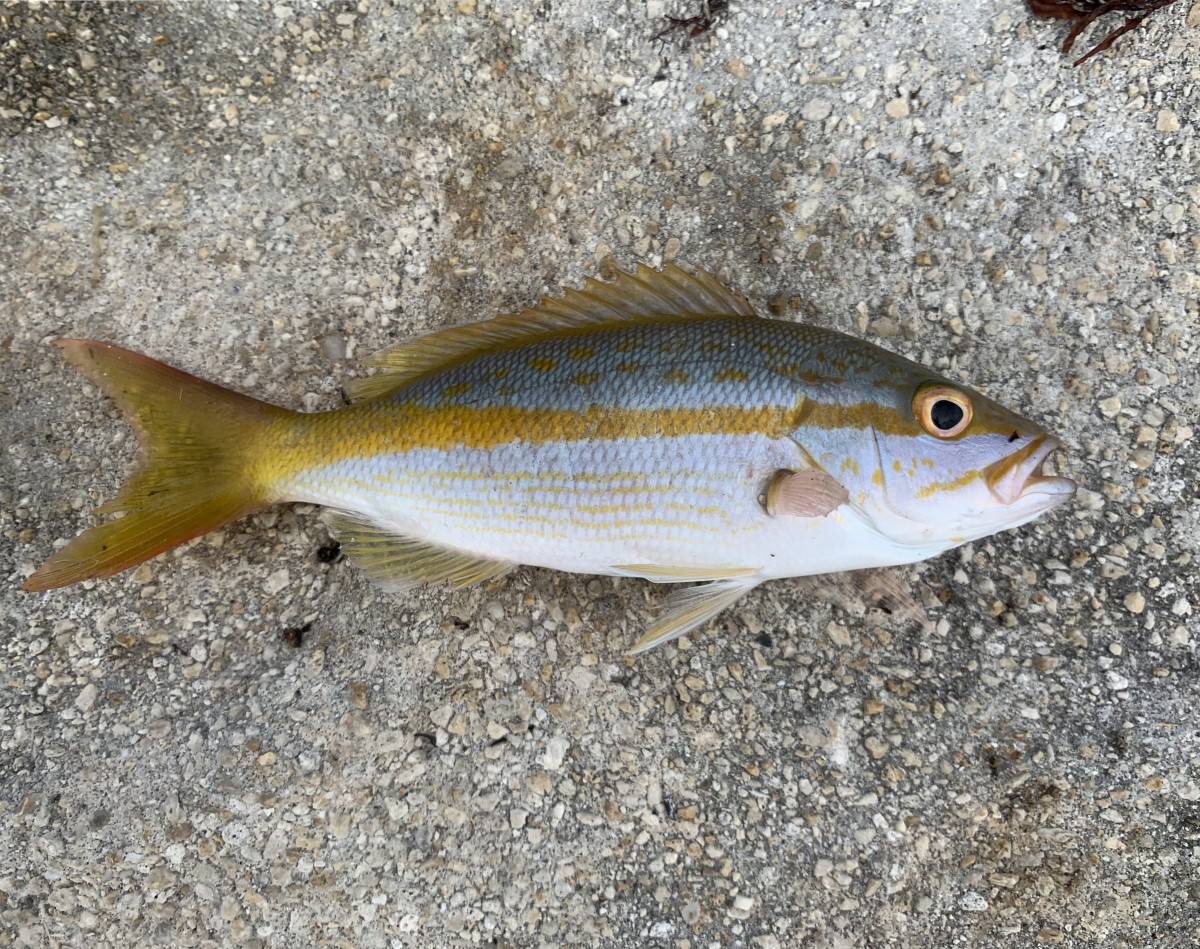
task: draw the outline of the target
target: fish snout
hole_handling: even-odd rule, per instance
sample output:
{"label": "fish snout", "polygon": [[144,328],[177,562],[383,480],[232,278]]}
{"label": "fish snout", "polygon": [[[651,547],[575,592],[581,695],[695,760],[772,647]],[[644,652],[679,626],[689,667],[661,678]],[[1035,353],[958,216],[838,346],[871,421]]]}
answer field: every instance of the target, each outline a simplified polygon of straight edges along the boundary
{"label": "fish snout", "polygon": [[1041,469],[1048,457],[1061,447],[1060,442],[1050,435],[1042,435],[1032,439],[1029,443],[991,466],[987,471],[987,484],[993,495],[1004,504],[1012,504],[1023,499],[1036,497],[1045,499],[1047,508],[1062,503],[1075,494],[1077,486],[1071,479],[1044,475]]}

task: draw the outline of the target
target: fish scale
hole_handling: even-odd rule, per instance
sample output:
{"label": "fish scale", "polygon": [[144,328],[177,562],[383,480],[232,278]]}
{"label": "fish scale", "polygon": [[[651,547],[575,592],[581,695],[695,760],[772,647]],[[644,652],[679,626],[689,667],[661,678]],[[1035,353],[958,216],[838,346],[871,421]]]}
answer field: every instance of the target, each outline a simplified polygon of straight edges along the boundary
{"label": "fish scale", "polygon": [[563,409],[600,405],[614,408],[735,407],[795,404],[799,395],[854,399],[860,392],[854,384],[834,390],[823,384],[835,362],[863,373],[871,364],[845,344],[855,342],[841,334],[805,325],[751,319],[672,316],[660,322],[617,324],[600,329],[536,341],[514,349],[480,354],[477,358],[421,380],[391,397],[394,405],[481,405]]}
{"label": "fish scale", "polygon": [[[703,435],[678,438],[597,439],[532,446],[514,442],[486,452],[418,450],[349,461],[310,471],[288,488],[289,494],[318,503],[357,510],[407,536],[426,537],[436,532],[441,543],[487,556],[590,573],[625,573],[617,565],[644,562],[696,567],[713,561],[715,544],[734,535],[748,548],[755,544],[747,532],[772,528],[758,501],[765,479],[774,471],[801,460],[793,442],[753,435],[734,437]],[[330,486],[345,476],[353,480],[352,495],[338,493]],[[397,470],[408,473],[401,484],[394,478]],[[642,473],[636,481],[626,474],[633,468]]]}
{"label": "fish scale", "polygon": [[395,589],[438,580],[462,585],[498,575],[516,564],[668,582],[704,581],[674,594],[634,651],[677,636],[701,624],[766,579],[909,563],[1032,518],[1070,497],[1074,482],[1041,475],[1041,463],[1058,444],[1036,425],[942,376],[872,345],[823,328],[758,318],[746,300],[707,275],[671,266],[595,281],[525,312],[422,336],[376,358],[381,372],[350,386],[355,403],[327,413],[298,414],[244,397],[130,351],[90,340],[60,340],[64,354],[109,393],[141,430],[144,456],[118,496],[100,510],[126,516],[92,527],[53,555],[24,585],[36,591],[118,572],[176,544],[274,502],[303,500],[333,508],[332,525],[349,557],[369,575]]}

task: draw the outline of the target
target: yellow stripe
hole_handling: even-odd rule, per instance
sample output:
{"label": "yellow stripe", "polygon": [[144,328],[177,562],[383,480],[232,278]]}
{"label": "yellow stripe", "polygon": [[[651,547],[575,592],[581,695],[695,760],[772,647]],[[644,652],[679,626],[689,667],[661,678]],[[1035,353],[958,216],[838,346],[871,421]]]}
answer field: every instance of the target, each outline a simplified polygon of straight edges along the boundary
{"label": "yellow stripe", "polygon": [[618,440],[653,437],[666,438],[700,435],[762,435],[772,438],[784,437],[795,426],[796,408],[763,407],[755,408],[724,407],[617,410],[596,406],[581,411],[448,405],[434,407],[365,403],[330,412],[298,417],[293,424],[276,429],[262,456],[264,475],[280,480],[299,470],[382,454],[422,450],[487,450],[515,442],[531,445],[584,440]]}
{"label": "yellow stripe", "polygon": [[494,525],[504,523],[525,524],[525,535],[545,535],[545,531],[530,530],[528,524],[544,524],[572,531],[574,535],[591,531],[602,532],[607,540],[613,532],[625,529],[637,529],[630,536],[646,538],[650,530],[656,528],[683,529],[702,534],[725,534],[733,528],[729,522],[715,523],[698,523],[688,520],[664,518],[629,518],[609,520],[579,520],[564,516],[549,517],[523,513],[509,513],[487,510],[452,508],[443,509],[431,508],[421,510],[422,515],[438,519],[444,524],[464,526],[472,524],[485,524],[488,532],[492,531]]}
{"label": "yellow stripe", "polygon": [[[623,471],[601,474],[594,474],[583,472],[547,471],[537,472],[504,470],[503,475],[506,482],[569,482],[574,487],[581,483],[596,484],[606,489],[623,490],[620,485],[627,483],[637,490],[667,490],[679,492],[678,486],[661,482],[678,475],[677,470],[659,470],[643,472]],[[369,475],[379,484],[390,484],[418,479],[422,484],[433,484],[440,481],[453,482],[461,481],[494,482],[498,473],[478,470],[451,470],[423,468],[418,471],[380,471]]]}
{"label": "yellow stripe", "polygon": [[[568,473],[547,472],[544,478],[512,476],[507,472],[486,473],[472,472],[469,480],[495,485],[499,479],[506,484],[524,481],[546,496],[557,494],[577,499],[597,496],[670,494],[677,497],[683,490],[690,496],[723,497],[723,490],[699,484],[690,484],[684,489],[653,474],[647,475],[645,481],[626,478],[615,479],[612,483],[596,484],[606,479],[581,474],[578,478]],[[364,478],[335,474],[309,479],[322,484],[333,484],[350,477],[363,487],[375,489],[399,486],[399,492],[416,499],[437,499],[445,496],[438,488],[445,487],[455,491],[461,490],[453,482],[469,478],[465,473],[459,478],[425,470],[413,470],[369,472]],[[554,488],[543,482],[562,483],[562,487]],[[693,509],[690,503],[683,506]]]}
{"label": "yellow stripe", "polygon": [[[837,429],[862,430],[871,429],[880,434],[921,437],[926,434],[918,421],[907,408],[903,411],[897,411],[871,401],[861,401],[853,403],[825,402],[807,399],[796,420],[799,426],[819,428],[824,430]],[[993,414],[981,398],[976,401],[976,411],[971,425],[952,440],[960,440],[968,436],[984,434],[1009,434],[1014,428],[1014,420]]]}
{"label": "yellow stripe", "polygon": [[983,474],[981,469],[970,469],[955,479],[948,481],[931,483],[917,489],[914,494],[918,499],[923,500],[943,491],[952,491],[965,486],[978,478]]}
{"label": "yellow stripe", "polygon": [[[533,536],[528,528],[519,525],[510,527],[488,524],[481,533],[491,536],[503,536],[524,539],[529,539],[534,536],[541,540],[549,540],[575,542],[581,539],[581,531],[540,529]],[[625,542],[642,542],[649,539],[645,531],[640,529],[642,525],[636,525],[637,530],[611,531],[604,529],[601,539],[605,544],[616,545]],[[706,535],[729,538],[745,534],[758,528],[737,527],[724,527],[702,532]],[[591,530],[600,532],[594,525],[588,525]]]}
{"label": "yellow stripe", "polygon": [[[871,429],[881,434],[921,437],[924,431],[909,411],[899,412],[869,401],[853,403],[819,402],[799,396],[793,405],[752,407],[723,406],[627,409],[594,406],[581,410],[459,405],[419,406],[382,402],[365,402],[331,412],[290,417],[273,428],[261,460],[261,475],[266,483],[282,481],[297,471],[384,454],[422,450],[488,450],[516,442],[531,445],[589,440],[755,435],[778,439],[804,428],[862,430]],[[970,432],[1007,432],[1011,423],[978,411]],[[565,478],[581,482],[588,476],[569,474]],[[631,479],[641,479],[645,475],[630,471]],[[596,481],[609,481],[612,475],[602,475]],[[539,480],[552,476],[541,472]]]}
{"label": "yellow stripe", "polygon": [[811,399],[806,401],[799,420],[801,425],[825,430],[838,429],[863,430],[872,429],[880,434],[919,436],[924,433],[918,422],[908,412],[904,415],[873,402],[859,402],[848,404],[833,402],[819,402]]}

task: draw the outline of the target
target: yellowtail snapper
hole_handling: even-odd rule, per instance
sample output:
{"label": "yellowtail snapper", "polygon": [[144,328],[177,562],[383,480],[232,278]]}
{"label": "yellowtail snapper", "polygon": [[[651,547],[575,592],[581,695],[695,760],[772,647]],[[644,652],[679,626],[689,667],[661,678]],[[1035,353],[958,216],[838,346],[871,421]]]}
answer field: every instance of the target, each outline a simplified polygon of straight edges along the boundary
{"label": "yellowtail snapper", "polygon": [[118,573],[170,548],[277,502],[310,502],[335,509],[331,523],[347,554],[364,572],[395,590],[435,581],[461,585],[500,575],[518,564],[691,585],[674,594],[634,649],[635,653],[693,630],[765,580],[911,563],[1029,520],[1073,497],[1074,481],[1042,475],[1042,464],[1059,443],[1040,427],[949,379],[878,347],[828,329],[760,318],[745,299],[707,274],[669,265],[660,272],[643,266],[606,284],[595,280],[529,310],[418,337],[375,358],[380,371],[353,384],[351,405],[308,415],[257,401],[112,344],[80,339],[57,340],[64,354],[116,402],[140,432],[142,451],[137,469],[100,513],[124,515],[92,527],[57,551],[23,585],[35,592]]}

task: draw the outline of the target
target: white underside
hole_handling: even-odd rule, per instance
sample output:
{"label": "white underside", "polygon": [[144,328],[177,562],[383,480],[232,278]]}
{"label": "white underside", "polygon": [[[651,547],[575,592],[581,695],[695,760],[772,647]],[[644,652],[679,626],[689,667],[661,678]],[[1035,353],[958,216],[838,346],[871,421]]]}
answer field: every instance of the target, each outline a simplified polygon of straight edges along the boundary
{"label": "white underside", "polygon": [[[753,572],[753,581],[909,563],[934,555],[952,545],[941,541],[913,546],[898,544],[878,532],[864,512],[849,502],[823,517],[769,516],[759,500],[772,473],[805,465],[794,442],[751,436],[702,436],[622,442],[511,444],[487,451],[425,449],[346,462],[305,472],[290,486],[289,497],[360,514],[397,534],[479,557],[581,573],[643,576],[656,580],[694,580],[728,575],[732,571]],[[654,567],[687,572],[677,577]]]}

